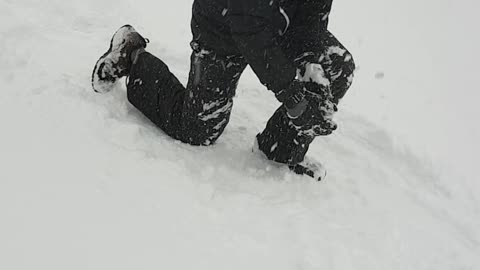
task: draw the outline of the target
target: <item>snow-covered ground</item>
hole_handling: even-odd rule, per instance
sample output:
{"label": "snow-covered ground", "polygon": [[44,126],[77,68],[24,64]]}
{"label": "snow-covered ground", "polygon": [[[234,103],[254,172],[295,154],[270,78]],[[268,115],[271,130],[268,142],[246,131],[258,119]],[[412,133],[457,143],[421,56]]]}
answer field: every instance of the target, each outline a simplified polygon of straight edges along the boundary
{"label": "snow-covered ground", "polygon": [[0,1],[0,270],[161,269],[437,269],[480,269],[480,205],[477,195],[480,190],[476,170],[479,148],[477,66],[479,45],[476,14],[478,7],[474,1],[407,0],[336,1],[331,28],[355,56],[359,68],[354,86],[344,102],[337,118],[341,128],[335,135],[317,140],[309,154],[324,161],[329,170],[328,181],[317,183],[277,168],[250,152],[254,136],[261,129],[278,104],[249,71],[243,78],[238,92],[231,123],[217,145],[209,148],[197,148],[175,142],[154,127],[127,102],[123,85],[108,95],[95,95],[90,88],[91,69],[98,57],[107,47],[111,35],[121,24],[130,23],[151,40],[149,50],[165,60],[184,82],[188,73],[190,1],[143,0],[101,1],[49,0]]}

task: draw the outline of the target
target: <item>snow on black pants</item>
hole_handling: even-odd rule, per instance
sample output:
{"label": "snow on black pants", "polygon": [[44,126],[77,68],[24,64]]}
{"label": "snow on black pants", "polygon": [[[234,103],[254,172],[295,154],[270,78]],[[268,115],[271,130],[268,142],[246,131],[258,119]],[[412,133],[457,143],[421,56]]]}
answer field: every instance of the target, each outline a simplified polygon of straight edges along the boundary
{"label": "snow on black pants", "polygon": [[[147,52],[140,54],[135,64],[132,65],[127,86],[128,100],[154,123],[173,138],[194,145],[209,145],[215,142],[223,132],[229,121],[236,89],[239,79],[247,64],[244,58],[237,50],[229,39],[223,40],[222,50],[215,50],[208,43],[207,34],[193,20],[192,27],[194,38],[192,44],[191,67],[187,87],[184,87],[170,71],[164,62]],[[326,32],[320,37],[313,39],[307,34],[298,35],[293,29],[286,35],[282,46],[293,62],[301,57],[306,61],[321,64],[325,76],[330,81],[330,85],[336,104],[343,97],[350,86],[353,78],[354,63],[351,55],[330,32]],[[294,126],[286,114],[284,107],[280,106],[268,122],[267,126],[263,132],[257,136],[260,149],[272,160],[283,163],[294,164],[302,161],[311,143],[317,135],[304,129]]]}
{"label": "snow on black pants", "polygon": [[148,52],[140,54],[137,61],[131,68],[127,86],[127,93],[129,101],[154,123],[170,136],[183,142],[195,145],[209,145],[215,142],[223,132],[229,121],[236,89],[241,74],[247,65],[241,56],[234,56],[220,57],[210,51],[199,49],[193,52],[191,58],[191,69],[188,83],[186,88],[182,85],[163,62]]}

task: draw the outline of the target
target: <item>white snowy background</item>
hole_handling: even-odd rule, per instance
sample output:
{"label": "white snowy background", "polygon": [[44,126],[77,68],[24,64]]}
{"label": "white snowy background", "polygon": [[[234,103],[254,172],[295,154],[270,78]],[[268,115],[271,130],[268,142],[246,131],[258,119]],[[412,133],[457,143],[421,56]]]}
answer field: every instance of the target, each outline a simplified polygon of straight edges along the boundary
{"label": "white snowy background", "polygon": [[353,54],[359,67],[354,85],[342,104],[337,119],[341,129],[334,135],[316,140],[309,154],[322,160],[329,170],[328,180],[319,184],[276,167],[251,153],[254,135],[263,128],[268,118],[278,105],[272,95],[261,86],[251,72],[244,74],[239,88],[231,123],[217,145],[209,148],[197,148],[175,142],[153,126],[127,102],[124,85],[105,95],[93,94],[90,85],[91,71],[96,60],[107,48],[112,33],[123,24],[130,23],[151,40],[149,50],[166,61],[182,81],[186,81],[189,65],[189,25],[191,1],[143,0],[49,0],[0,0],[0,270],[215,269],[390,269],[446,269],[480,269],[480,187],[477,170],[480,148],[478,67],[480,42],[478,13],[480,5],[474,0],[428,0],[418,1],[370,0],[358,1],[336,0],[331,18],[331,30]]}

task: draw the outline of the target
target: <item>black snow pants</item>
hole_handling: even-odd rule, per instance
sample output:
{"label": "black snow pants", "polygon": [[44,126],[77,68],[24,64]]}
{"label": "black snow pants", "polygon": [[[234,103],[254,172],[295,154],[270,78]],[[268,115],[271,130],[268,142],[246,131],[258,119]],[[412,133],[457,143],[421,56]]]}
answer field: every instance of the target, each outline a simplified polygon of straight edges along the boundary
{"label": "black snow pants", "polygon": [[[140,54],[136,62],[132,65],[127,86],[128,100],[155,124],[170,136],[183,142],[193,145],[209,145],[215,142],[223,132],[229,121],[236,89],[239,79],[247,64],[245,59],[228,36],[216,31],[201,14],[194,12],[192,22],[193,39],[192,44],[191,67],[188,83],[185,88],[170,71],[165,63],[148,52]],[[310,32],[304,27],[296,27],[294,23],[281,39],[280,43],[284,52],[291,61],[297,63],[299,58],[305,57],[309,61],[321,65],[328,80],[336,103],[344,96],[351,84],[355,67],[352,56],[338,40],[328,31],[319,35],[317,30]],[[280,106],[268,122],[264,131],[257,136],[260,149],[272,160],[288,164],[295,164],[303,161],[309,146],[317,135],[312,132],[306,132],[293,125],[287,115],[284,106]]]}

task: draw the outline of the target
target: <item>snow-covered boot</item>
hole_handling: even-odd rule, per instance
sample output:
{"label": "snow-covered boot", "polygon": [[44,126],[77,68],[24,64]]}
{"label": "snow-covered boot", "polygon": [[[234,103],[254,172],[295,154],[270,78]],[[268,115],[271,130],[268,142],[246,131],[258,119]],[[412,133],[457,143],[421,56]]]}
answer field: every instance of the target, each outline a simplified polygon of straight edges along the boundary
{"label": "snow-covered boot", "polygon": [[305,157],[304,161],[301,162],[297,164],[291,165],[289,165],[289,169],[297,174],[302,175],[306,175],[311,177],[319,181],[321,181],[325,179],[327,174],[326,168],[319,162],[311,158],[307,157]]}
{"label": "snow-covered boot", "polygon": [[[277,165],[283,166],[287,166],[291,171],[299,175],[304,175],[313,178],[318,181],[322,181],[326,178],[327,172],[326,168],[322,164],[322,163],[315,160],[309,157],[305,157],[303,161],[296,164],[287,164],[278,162],[270,160]],[[261,156],[268,159],[267,155],[261,150],[258,144],[258,140],[257,137],[254,141],[254,144],[252,148],[252,152]]]}
{"label": "snow-covered boot", "polygon": [[128,75],[132,64],[131,54],[136,50],[143,48],[146,48],[148,40],[144,39],[131,25],[124,25],[112,37],[109,50],[97,61],[92,76],[92,86],[95,92],[105,93],[111,90],[115,84],[120,78]]}

